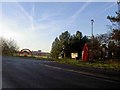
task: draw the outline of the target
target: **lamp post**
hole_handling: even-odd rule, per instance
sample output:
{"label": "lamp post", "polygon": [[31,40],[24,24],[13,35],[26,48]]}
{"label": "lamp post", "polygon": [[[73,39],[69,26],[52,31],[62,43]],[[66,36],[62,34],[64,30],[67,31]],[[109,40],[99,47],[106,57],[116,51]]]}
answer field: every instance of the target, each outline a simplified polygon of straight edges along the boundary
{"label": "lamp post", "polygon": [[93,26],[94,20],[93,19],[91,20],[92,32],[91,33],[93,37]]}
{"label": "lamp post", "polygon": [[91,23],[91,27],[92,25],[91,30],[91,38],[92,42],[91,49],[91,61],[93,58],[93,36],[94,38],[93,33],[93,26],[94,20],[92,18]]}
{"label": "lamp post", "polygon": [[[118,7],[118,13],[120,14],[120,4],[120,0],[117,1]],[[120,19],[118,22],[118,28],[120,31]],[[119,15],[118,14],[118,18],[120,18],[120,15]]]}

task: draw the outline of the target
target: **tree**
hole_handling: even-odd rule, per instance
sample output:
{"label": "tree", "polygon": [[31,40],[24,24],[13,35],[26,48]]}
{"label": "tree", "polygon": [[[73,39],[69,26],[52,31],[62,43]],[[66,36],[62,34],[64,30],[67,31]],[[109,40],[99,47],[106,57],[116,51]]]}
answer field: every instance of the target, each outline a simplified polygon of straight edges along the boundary
{"label": "tree", "polygon": [[116,29],[113,29],[112,35],[110,39],[114,39],[116,41],[117,45],[119,45],[120,47],[120,30]]}
{"label": "tree", "polygon": [[2,49],[2,55],[13,55],[13,54],[18,52],[19,48],[14,40],[10,40],[0,37],[0,46]]}
{"label": "tree", "polygon": [[[111,22],[111,24],[112,22],[114,26],[115,26],[112,31],[110,39],[111,42],[111,40],[114,41],[116,48],[114,49],[118,48],[116,49],[118,50],[114,50],[115,52],[114,51],[116,58],[120,58],[119,56],[120,54],[120,11],[119,9],[117,13],[116,11],[116,16],[107,16],[107,20],[108,18]],[[120,2],[118,2],[118,7],[120,7]],[[112,48],[108,48],[110,49]],[[110,45],[111,45],[111,44],[110,43]],[[112,50],[110,50],[110,51],[111,51]]]}
{"label": "tree", "polygon": [[[100,43],[97,37],[98,36],[94,37],[93,38],[93,47],[92,44],[92,39],[90,39],[88,40],[89,50],[90,50],[89,53],[89,58],[92,59],[98,59],[100,56]],[[93,54],[92,52],[93,49]]]}
{"label": "tree", "polygon": [[70,45],[69,47],[70,43],[70,33],[67,31],[63,32],[60,36],[59,34],[59,37],[56,37],[54,42],[52,43],[51,56],[54,58],[58,58],[60,54],[61,55],[64,57],[70,57],[71,50],[70,49]]}
{"label": "tree", "polygon": [[70,57],[70,52],[71,54],[70,49],[70,45],[69,47],[70,41],[69,43],[70,39],[70,35],[71,36],[69,32],[67,31],[64,32],[60,35],[59,36],[60,44],[61,48],[60,46],[61,52],[62,52],[64,53],[64,57]]}
{"label": "tree", "polygon": [[108,44],[109,52],[109,58],[115,58],[116,45],[115,45],[114,41],[110,41]]}
{"label": "tree", "polygon": [[60,53],[60,48],[61,50],[60,46],[60,42],[58,38],[56,37],[54,42],[52,43],[51,56],[54,58],[58,58]]}
{"label": "tree", "polygon": [[117,23],[119,25],[115,25],[119,27],[117,28],[120,29],[120,7],[119,9],[120,5],[120,1],[117,2],[118,6],[118,12],[116,12],[116,16],[107,16],[107,20],[108,18],[113,24]]}
{"label": "tree", "polygon": [[99,42],[101,44],[106,43],[104,44],[108,44],[110,35],[110,33],[104,33],[106,34],[101,34],[96,36],[96,38]]}
{"label": "tree", "polygon": [[75,39],[81,40],[82,38],[82,33],[79,31],[77,31],[75,37],[77,38]]}

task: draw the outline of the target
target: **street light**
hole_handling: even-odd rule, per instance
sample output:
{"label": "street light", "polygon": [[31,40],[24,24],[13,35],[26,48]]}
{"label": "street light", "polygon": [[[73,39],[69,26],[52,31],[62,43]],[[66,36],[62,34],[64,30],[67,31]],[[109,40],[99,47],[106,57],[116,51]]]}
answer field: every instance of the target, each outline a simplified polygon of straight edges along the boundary
{"label": "street light", "polygon": [[92,32],[91,33],[93,37],[93,26],[94,20],[93,19],[91,20]]}
{"label": "street light", "polygon": [[[118,13],[120,13],[120,0],[117,1],[118,7]],[[120,19],[118,22],[118,28],[120,31]],[[119,14],[118,17],[119,18],[120,18]]]}
{"label": "street light", "polygon": [[91,51],[92,55],[91,53],[91,59],[93,59],[93,36],[94,38],[93,33],[93,26],[94,20],[92,18],[91,23],[91,27],[92,25],[91,31],[92,29],[91,34],[91,41],[92,39]]}

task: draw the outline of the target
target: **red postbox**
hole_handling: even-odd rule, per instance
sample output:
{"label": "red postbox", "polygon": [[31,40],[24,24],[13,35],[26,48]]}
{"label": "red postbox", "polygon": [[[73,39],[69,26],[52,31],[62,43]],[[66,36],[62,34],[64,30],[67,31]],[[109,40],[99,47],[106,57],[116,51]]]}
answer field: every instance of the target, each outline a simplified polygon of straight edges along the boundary
{"label": "red postbox", "polygon": [[88,61],[89,55],[89,49],[88,44],[85,44],[83,48],[82,55],[82,60],[84,61]]}

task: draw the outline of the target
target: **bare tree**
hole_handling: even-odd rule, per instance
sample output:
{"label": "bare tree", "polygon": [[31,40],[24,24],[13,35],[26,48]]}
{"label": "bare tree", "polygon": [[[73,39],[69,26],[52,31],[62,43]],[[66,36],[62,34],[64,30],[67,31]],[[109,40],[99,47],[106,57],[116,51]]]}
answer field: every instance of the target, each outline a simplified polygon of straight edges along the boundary
{"label": "bare tree", "polygon": [[0,55],[13,55],[15,52],[16,54],[19,49],[19,47],[18,47],[16,42],[14,40],[10,39],[9,40],[2,37],[0,37],[0,53],[1,51]]}

